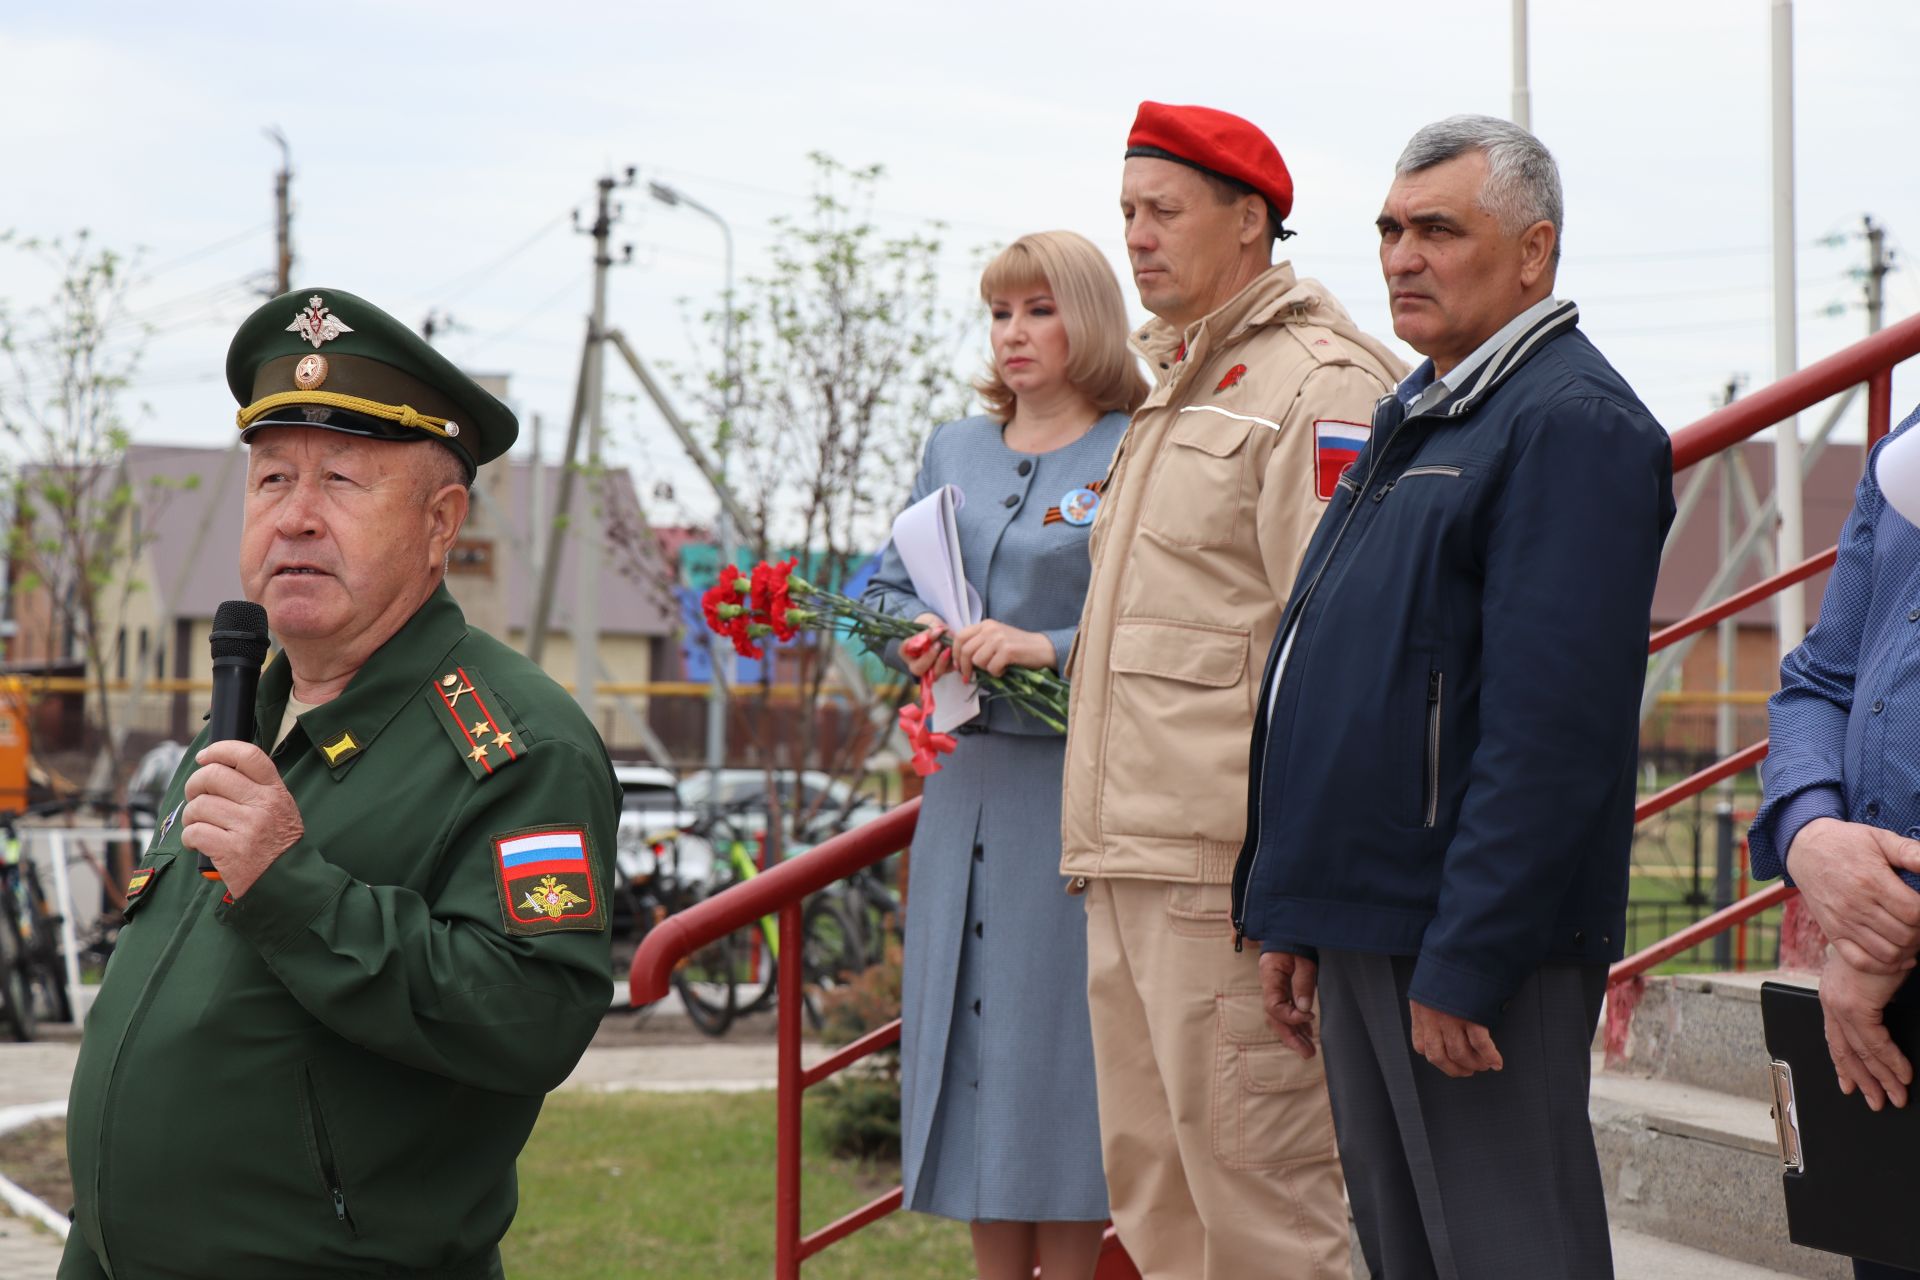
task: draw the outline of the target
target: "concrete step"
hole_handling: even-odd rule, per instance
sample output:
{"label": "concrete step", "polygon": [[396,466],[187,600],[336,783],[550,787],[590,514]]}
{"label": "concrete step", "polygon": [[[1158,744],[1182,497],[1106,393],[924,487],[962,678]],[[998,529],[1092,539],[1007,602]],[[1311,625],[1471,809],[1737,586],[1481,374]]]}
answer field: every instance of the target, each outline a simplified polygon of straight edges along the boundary
{"label": "concrete step", "polygon": [[[1722,1257],[1613,1224],[1609,1229],[1616,1280],[1797,1280],[1799,1273],[1781,1272]],[[1368,1280],[1369,1274],[1356,1232],[1351,1247],[1351,1271],[1356,1280]],[[5,1272],[0,1272],[0,1280],[6,1280]]]}
{"label": "concrete step", "polygon": [[1612,1066],[1628,1073],[1703,1087],[1767,1103],[1772,1099],[1759,1003],[1762,982],[1773,980],[1817,988],[1818,974],[1799,972],[1750,972],[1669,976],[1650,979],[1632,1013],[1624,1058]]}
{"label": "concrete step", "polygon": [[[1674,1081],[1595,1072],[1590,1107],[1611,1220],[1619,1228],[1750,1265],[1810,1280],[1850,1280],[1851,1267],[1843,1258],[1795,1246],[1788,1240],[1777,1150],[1768,1102]],[[1639,1272],[1620,1266],[1620,1276],[1639,1276]]]}
{"label": "concrete step", "polygon": [[1621,1280],[1791,1280],[1811,1273],[1778,1271],[1723,1257],[1616,1226],[1611,1233],[1615,1274]]}

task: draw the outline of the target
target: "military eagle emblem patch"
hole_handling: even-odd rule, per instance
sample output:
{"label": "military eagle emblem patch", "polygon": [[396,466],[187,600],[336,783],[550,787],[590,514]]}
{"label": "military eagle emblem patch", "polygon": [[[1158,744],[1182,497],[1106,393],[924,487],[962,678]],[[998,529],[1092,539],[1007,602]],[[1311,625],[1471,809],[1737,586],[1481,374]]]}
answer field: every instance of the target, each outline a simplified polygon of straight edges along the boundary
{"label": "military eagle emblem patch", "polygon": [[566,930],[599,931],[607,927],[604,905],[597,896],[587,832],[580,828],[548,828],[523,831],[496,837],[493,843],[503,923],[508,933],[527,935]]}
{"label": "military eagle emblem patch", "polygon": [[[354,332],[353,328],[331,312],[320,295],[312,295],[306,309],[297,312],[293,321],[284,331],[297,333],[302,339],[309,341],[316,350],[326,342],[336,339],[342,334]],[[324,378],[324,364],[320,375]]]}

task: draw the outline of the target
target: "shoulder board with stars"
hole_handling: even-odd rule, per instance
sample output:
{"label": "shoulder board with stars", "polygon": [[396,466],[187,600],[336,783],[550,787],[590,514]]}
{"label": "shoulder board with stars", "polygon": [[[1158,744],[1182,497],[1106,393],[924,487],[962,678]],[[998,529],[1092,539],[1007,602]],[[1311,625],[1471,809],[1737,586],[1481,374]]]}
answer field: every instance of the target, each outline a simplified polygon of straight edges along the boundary
{"label": "shoulder board with stars", "polygon": [[519,726],[508,714],[505,705],[471,667],[455,666],[432,678],[424,695],[475,779],[482,779],[524,757],[529,749]]}

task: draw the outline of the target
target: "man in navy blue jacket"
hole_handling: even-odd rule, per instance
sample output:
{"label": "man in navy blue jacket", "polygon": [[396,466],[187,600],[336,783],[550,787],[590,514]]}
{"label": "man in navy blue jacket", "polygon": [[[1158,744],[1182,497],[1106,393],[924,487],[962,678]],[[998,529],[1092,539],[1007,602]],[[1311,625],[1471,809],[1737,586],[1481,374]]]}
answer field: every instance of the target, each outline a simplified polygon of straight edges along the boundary
{"label": "man in navy blue jacket", "polygon": [[1589,1049],[1610,962],[1622,955],[1641,685],[1659,551],[1673,516],[1669,437],[1578,327],[1575,305],[1552,297],[1562,218],[1558,167],[1537,138],[1507,121],[1462,115],[1420,130],[1405,149],[1377,224],[1396,334],[1429,359],[1375,408],[1370,435],[1310,542],[1268,662],[1253,739],[1248,834],[1235,874],[1234,919],[1243,937],[1259,939],[1269,1021],[1281,1040],[1312,1055],[1316,990],[1338,1141],[1363,1251],[1374,1274],[1395,1277],[1612,1277],[1605,1207],[1587,1113]]}

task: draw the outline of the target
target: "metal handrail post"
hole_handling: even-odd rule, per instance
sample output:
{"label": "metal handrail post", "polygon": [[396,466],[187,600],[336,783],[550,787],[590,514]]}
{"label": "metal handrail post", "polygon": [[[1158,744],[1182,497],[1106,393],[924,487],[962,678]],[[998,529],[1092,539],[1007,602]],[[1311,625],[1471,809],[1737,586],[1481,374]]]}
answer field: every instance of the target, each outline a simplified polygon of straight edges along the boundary
{"label": "metal handrail post", "polygon": [[781,904],[778,919],[779,942],[777,1019],[778,1094],[777,1101],[776,1280],[799,1280],[801,1259],[801,1139],[803,1083],[801,1061],[801,951],[804,944],[801,905],[796,898]]}
{"label": "metal handrail post", "polygon": [[70,873],[67,860],[66,833],[55,828],[49,835],[56,906],[60,913],[61,923],[60,930],[64,972],[67,988],[68,1007],[78,1025],[82,1020],[79,996],[81,981],[78,960],[78,943],[74,922],[75,910]]}
{"label": "metal handrail post", "polygon": [[1879,369],[1870,376],[1868,384],[1868,434],[1867,445],[1869,449],[1891,430],[1892,367],[1887,366]]}

